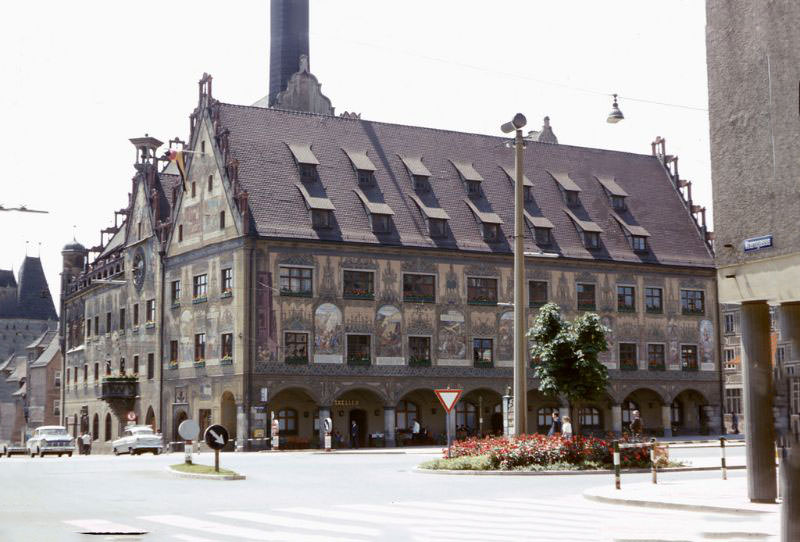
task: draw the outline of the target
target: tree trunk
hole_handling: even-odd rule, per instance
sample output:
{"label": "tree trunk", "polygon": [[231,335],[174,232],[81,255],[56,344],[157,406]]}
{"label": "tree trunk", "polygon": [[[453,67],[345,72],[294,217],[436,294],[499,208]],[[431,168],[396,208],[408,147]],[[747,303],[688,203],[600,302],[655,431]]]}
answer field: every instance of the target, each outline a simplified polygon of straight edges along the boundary
{"label": "tree trunk", "polygon": [[576,414],[576,407],[579,408],[579,404],[576,402],[568,401],[569,408],[570,414],[570,419],[572,427],[572,433],[574,437],[580,434],[579,418]]}

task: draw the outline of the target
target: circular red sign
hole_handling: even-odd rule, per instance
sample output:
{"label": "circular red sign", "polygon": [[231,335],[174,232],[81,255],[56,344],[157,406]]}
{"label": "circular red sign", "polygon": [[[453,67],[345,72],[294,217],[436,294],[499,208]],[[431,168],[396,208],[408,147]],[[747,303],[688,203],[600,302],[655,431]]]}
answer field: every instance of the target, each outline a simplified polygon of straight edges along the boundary
{"label": "circular red sign", "polygon": [[135,412],[133,411],[129,411],[127,414],[127,420],[130,421],[135,421],[137,417]]}

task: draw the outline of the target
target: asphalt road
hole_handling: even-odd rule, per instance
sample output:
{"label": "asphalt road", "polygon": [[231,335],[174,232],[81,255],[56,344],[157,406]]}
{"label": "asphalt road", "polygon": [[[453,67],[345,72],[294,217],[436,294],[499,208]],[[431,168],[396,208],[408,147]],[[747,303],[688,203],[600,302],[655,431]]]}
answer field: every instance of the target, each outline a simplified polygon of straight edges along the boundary
{"label": "asphalt road", "polygon": [[[0,541],[60,541],[121,540],[212,542],[232,540],[300,540],[304,541],[357,540],[603,540],[589,518],[607,524],[633,521],[637,514],[626,507],[604,506],[584,500],[580,495],[586,487],[614,483],[609,475],[525,476],[451,476],[414,473],[412,468],[432,455],[408,454],[231,453],[221,455],[221,465],[247,475],[247,480],[227,482],[177,478],[166,470],[167,465],[183,462],[183,454],[152,456],[87,456],[33,458],[25,457],[0,458]],[[133,528],[148,532],[138,536],[91,536],[78,532],[104,526]],[[719,456],[718,448],[672,451],[672,456],[710,462]],[[661,473],[662,480],[713,477],[717,472]],[[743,447],[727,450],[732,463],[743,464]],[[648,480],[648,474],[626,474],[623,480],[631,482]],[[194,462],[212,464],[212,454],[200,454]],[[665,526],[677,518],[662,512]],[[731,471],[731,476],[742,476],[744,471]]]}

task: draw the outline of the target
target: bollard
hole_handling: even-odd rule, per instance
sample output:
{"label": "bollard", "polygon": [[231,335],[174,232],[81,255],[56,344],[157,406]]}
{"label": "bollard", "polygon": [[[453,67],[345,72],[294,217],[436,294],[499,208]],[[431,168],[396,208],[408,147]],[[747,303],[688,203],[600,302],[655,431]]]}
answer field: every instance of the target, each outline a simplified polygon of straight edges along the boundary
{"label": "bollard", "polygon": [[727,481],[727,471],[726,460],[725,445],[726,441],[725,437],[720,437],[720,445],[721,463],[722,479]]}
{"label": "bollard", "polygon": [[657,485],[657,477],[656,454],[656,438],[651,438],[651,444],[650,457],[651,461],[652,483]]}
{"label": "bollard", "polygon": [[621,489],[620,456],[620,446],[618,440],[613,440],[613,459],[614,465],[615,483],[615,487],[618,491]]}

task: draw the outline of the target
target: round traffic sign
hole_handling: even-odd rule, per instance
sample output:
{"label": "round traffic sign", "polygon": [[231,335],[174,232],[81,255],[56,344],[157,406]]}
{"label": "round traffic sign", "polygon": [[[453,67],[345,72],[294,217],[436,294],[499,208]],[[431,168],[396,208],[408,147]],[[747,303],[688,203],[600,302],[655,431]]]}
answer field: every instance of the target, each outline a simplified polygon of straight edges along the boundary
{"label": "round traffic sign", "polygon": [[189,419],[182,421],[179,426],[178,431],[180,436],[185,440],[196,440],[199,434],[200,430],[198,423],[195,420]]}
{"label": "round traffic sign", "polygon": [[131,422],[137,421],[136,420],[137,417],[136,414],[134,411],[129,411],[127,414],[127,420]]}
{"label": "round traffic sign", "polygon": [[215,424],[217,425],[212,425],[206,429],[204,439],[207,445],[214,450],[220,450],[228,443],[229,439],[228,431],[221,425]]}

